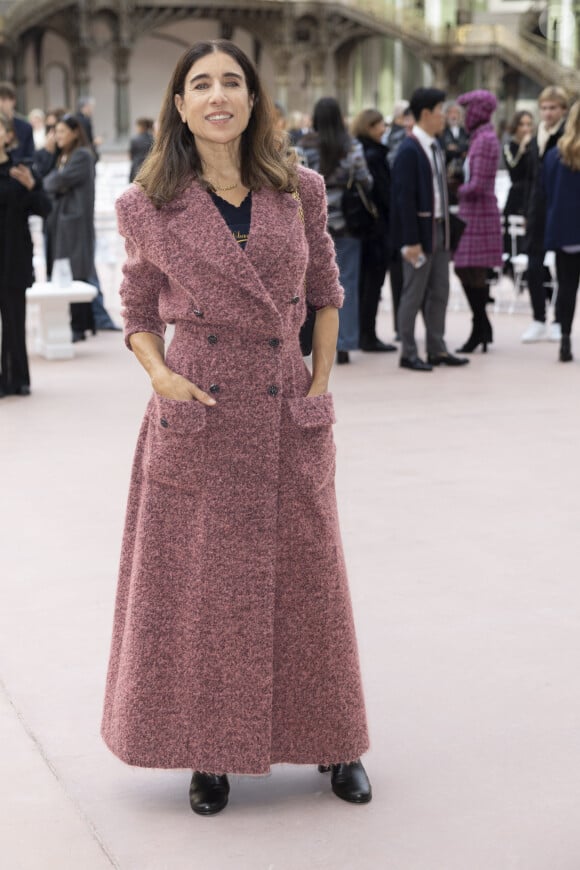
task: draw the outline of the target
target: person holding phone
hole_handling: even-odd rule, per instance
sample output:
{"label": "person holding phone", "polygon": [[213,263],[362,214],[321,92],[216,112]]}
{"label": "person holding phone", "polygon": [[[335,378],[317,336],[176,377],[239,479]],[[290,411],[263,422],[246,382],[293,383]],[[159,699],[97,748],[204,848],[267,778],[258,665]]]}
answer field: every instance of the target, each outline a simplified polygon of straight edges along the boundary
{"label": "person holding phone", "polygon": [[[401,144],[393,168],[393,214],[392,225],[395,248],[400,250],[403,260],[403,286],[398,315],[398,330],[402,344],[400,367],[419,372],[431,372],[434,366],[444,365],[454,367],[464,366],[469,360],[455,356],[448,352],[444,339],[446,310],[449,293],[449,254],[450,241],[448,200],[444,154],[437,140],[443,129],[445,121],[443,112],[444,92],[435,88],[418,88],[412,95],[410,106],[416,121],[411,134]],[[415,337],[415,320],[422,309],[426,327],[427,362],[419,357]]]}

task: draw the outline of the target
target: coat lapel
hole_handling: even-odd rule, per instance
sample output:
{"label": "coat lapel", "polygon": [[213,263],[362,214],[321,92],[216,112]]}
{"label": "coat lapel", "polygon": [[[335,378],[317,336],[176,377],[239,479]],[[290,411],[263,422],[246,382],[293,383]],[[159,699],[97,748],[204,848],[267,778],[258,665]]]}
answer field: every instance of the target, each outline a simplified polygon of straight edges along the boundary
{"label": "coat lapel", "polygon": [[[280,197],[275,191],[263,190],[252,193],[252,211],[249,238],[245,251],[239,247],[209,194],[195,183],[169,206],[165,230],[167,258],[166,267],[168,276],[179,283],[198,303],[202,301],[200,294],[212,294],[212,308],[235,309],[236,301],[245,305],[250,299],[268,310],[269,314],[279,317],[279,313],[260,276],[260,262],[269,260],[266,254],[273,222],[284,224],[293,217],[297,220],[297,205],[290,195]],[[228,294],[214,294],[214,287],[224,284],[228,286]],[[192,257],[199,263],[205,264],[205,268],[191,269]],[[199,283],[200,272],[204,277],[203,287]],[[216,297],[223,296],[223,301]]]}

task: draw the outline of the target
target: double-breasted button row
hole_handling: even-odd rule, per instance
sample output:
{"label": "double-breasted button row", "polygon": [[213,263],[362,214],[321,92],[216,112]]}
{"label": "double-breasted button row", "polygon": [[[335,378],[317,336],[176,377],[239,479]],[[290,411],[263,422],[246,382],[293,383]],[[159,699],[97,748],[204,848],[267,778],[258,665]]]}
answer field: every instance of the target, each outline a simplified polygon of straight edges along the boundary
{"label": "double-breasted button row", "polygon": [[274,337],[274,338],[269,339],[269,345],[273,348],[275,348],[279,346],[281,342],[280,343],[280,339]]}
{"label": "double-breasted button row", "polygon": [[169,426],[169,424],[166,418],[162,417],[160,420],[160,425],[164,428],[168,428]]}
{"label": "double-breasted button row", "polygon": [[267,391],[269,395],[274,397],[278,395],[279,391],[279,387],[275,385],[270,385]]}
{"label": "double-breasted button row", "polygon": [[204,317],[204,313],[202,310],[198,309],[194,309],[193,312],[196,317],[202,318]]}
{"label": "double-breasted button row", "polygon": [[218,342],[218,337],[214,334],[212,334],[208,336],[208,342],[213,345],[217,344]]}
{"label": "double-breasted button row", "polygon": [[290,303],[295,305],[296,304],[300,301],[300,297],[296,295],[290,299]]}
{"label": "double-breasted button row", "polygon": [[220,385],[213,383],[215,384],[211,384],[209,388],[209,392],[214,394],[219,393],[220,389]]}

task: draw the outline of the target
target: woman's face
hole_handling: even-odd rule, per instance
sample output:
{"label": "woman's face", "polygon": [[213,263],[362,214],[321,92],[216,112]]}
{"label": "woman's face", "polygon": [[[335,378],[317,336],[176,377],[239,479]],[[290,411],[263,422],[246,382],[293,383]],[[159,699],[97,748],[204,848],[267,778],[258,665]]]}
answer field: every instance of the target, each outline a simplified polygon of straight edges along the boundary
{"label": "woman's face", "polygon": [[174,98],[176,107],[182,119],[196,139],[196,144],[225,145],[237,142],[248,125],[254,100],[248,89],[243,71],[234,59],[227,54],[220,52],[213,52],[196,61],[186,75],[184,85],[184,96],[176,94]]}
{"label": "woman's face", "polygon": [[528,115],[524,115],[520,120],[517,127],[516,134],[517,141],[521,141],[524,137],[532,135],[533,131],[533,122],[532,117]]}
{"label": "woman's face", "polygon": [[371,139],[376,142],[380,142],[385,131],[386,127],[385,120],[382,118],[369,127],[368,134]]}
{"label": "woman's face", "polygon": [[56,124],[55,135],[57,147],[65,153],[67,153],[73,149],[78,139],[78,131],[71,129],[65,122],[60,122]]}

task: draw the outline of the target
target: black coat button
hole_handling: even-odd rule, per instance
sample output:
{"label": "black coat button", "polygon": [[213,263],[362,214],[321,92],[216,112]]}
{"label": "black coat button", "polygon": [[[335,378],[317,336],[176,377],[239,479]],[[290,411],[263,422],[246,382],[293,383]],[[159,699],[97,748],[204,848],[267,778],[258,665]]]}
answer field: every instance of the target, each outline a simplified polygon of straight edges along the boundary
{"label": "black coat button", "polygon": [[268,391],[267,391],[270,396],[277,396],[279,392],[279,388],[275,385],[271,385],[268,387]]}
{"label": "black coat button", "polygon": [[217,344],[218,340],[217,336],[212,334],[208,336],[208,342],[213,345]]}
{"label": "black coat button", "polygon": [[296,304],[299,302],[300,298],[299,296],[295,296],[290,300],[291,304]]}
{"label": "black coat button", "polygon": [[204,315],[203,311],[196,309],[195,308],[193,312],[196,317],[198,317],[202,318]]}
{"label": "black coat button", "polygon": [[167,428],[169,427],[169,423],[168,422],[165,418],[161,418],[160,420],[160,424],[163,428]]}
{"label": "black coat button", "polygon": [[271,338],[268,343],[273,348],[277,348],[280,344],[280,340],[277,338]]}
{"label": "black coat button", "polygon": [[209,388],[209,392],[212,393],[218,393],[220,390],[220,386],[217,384],[211,384]]}

